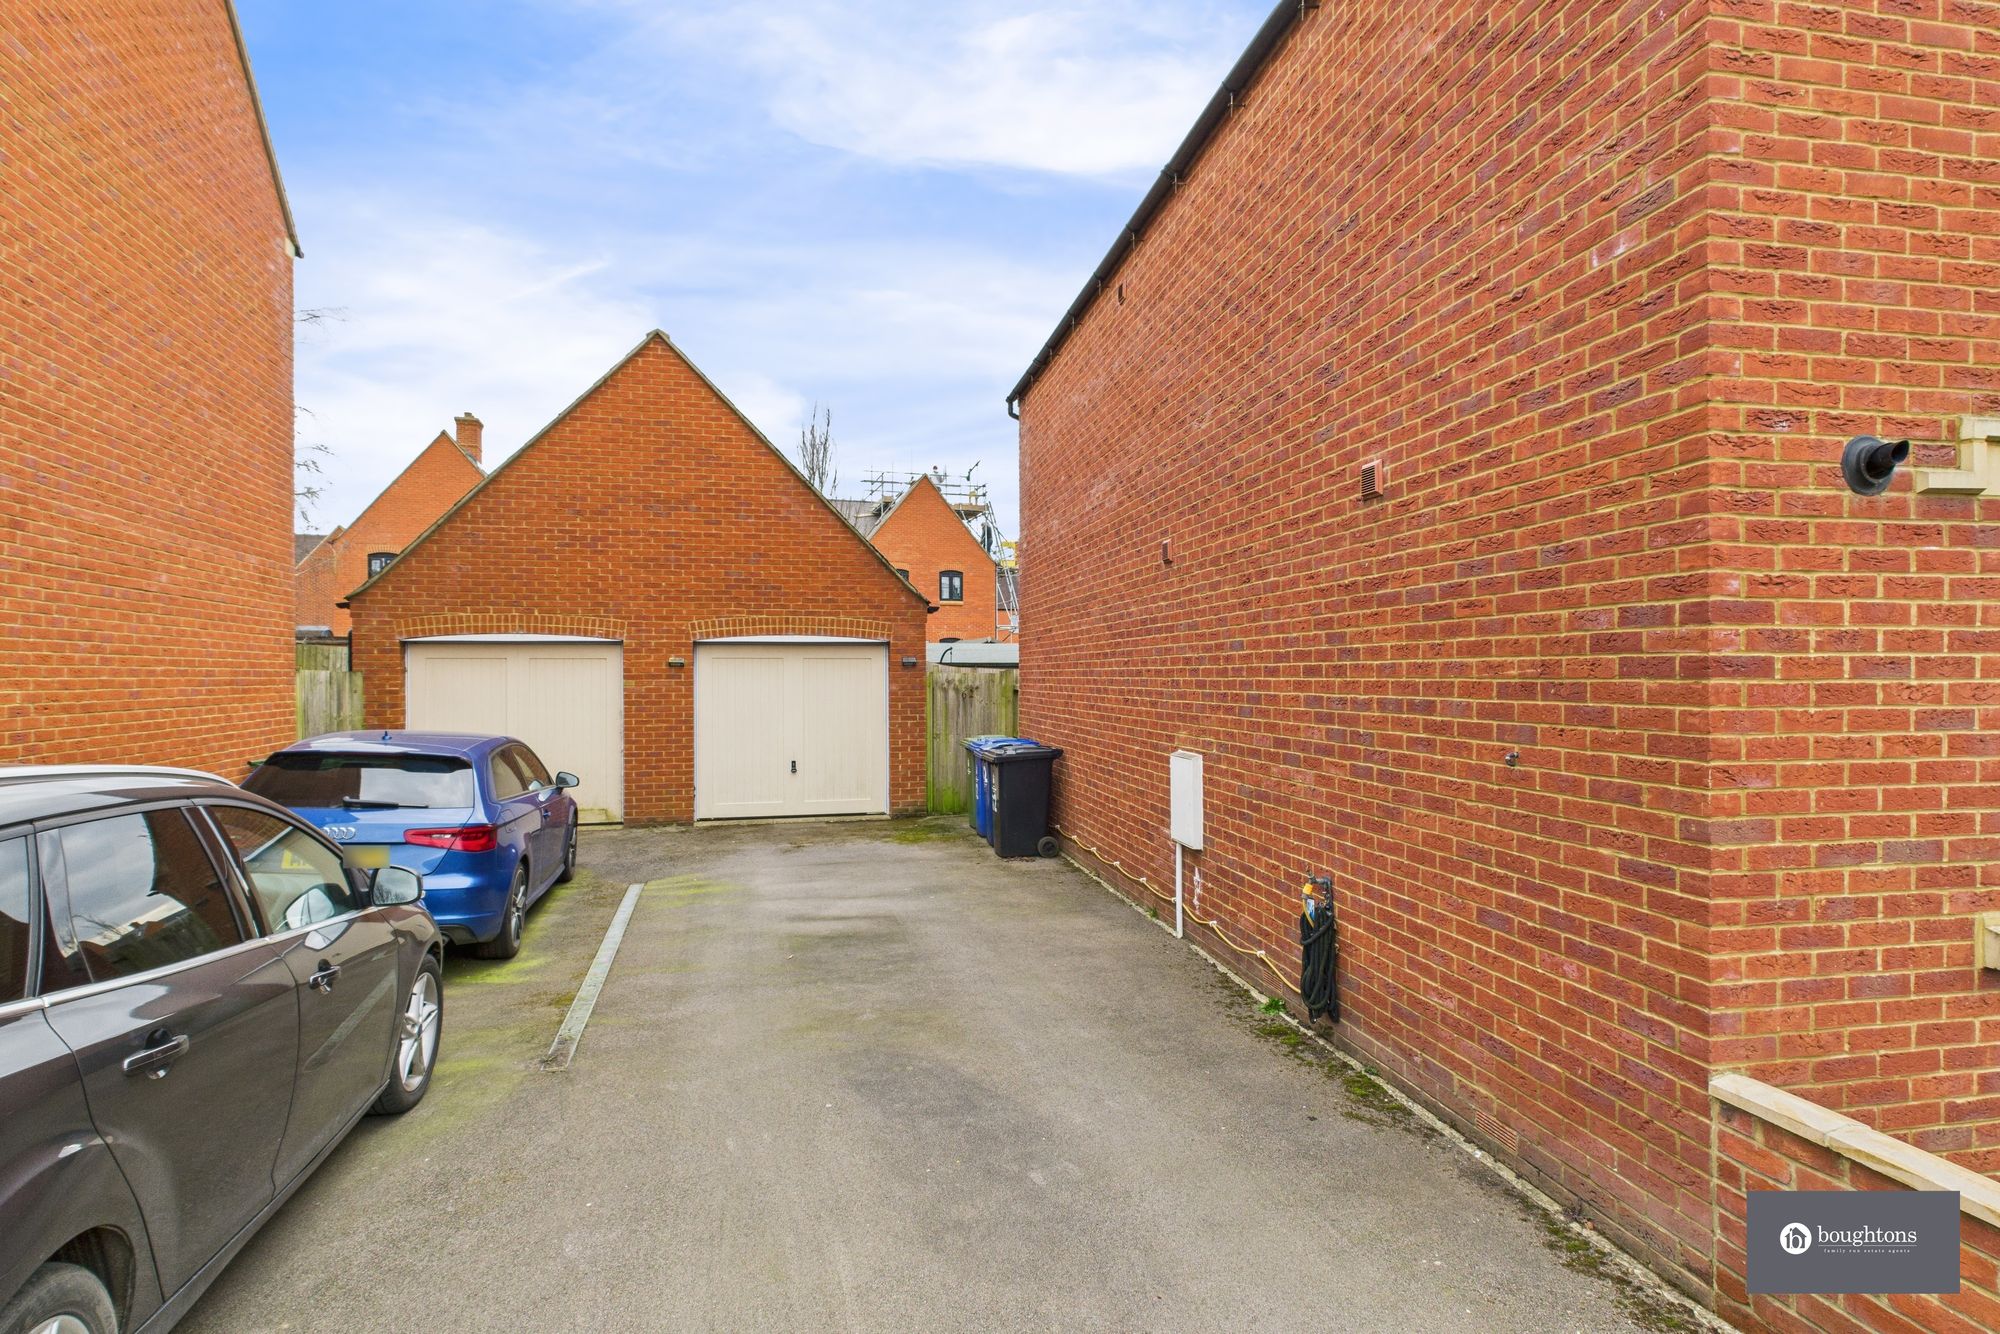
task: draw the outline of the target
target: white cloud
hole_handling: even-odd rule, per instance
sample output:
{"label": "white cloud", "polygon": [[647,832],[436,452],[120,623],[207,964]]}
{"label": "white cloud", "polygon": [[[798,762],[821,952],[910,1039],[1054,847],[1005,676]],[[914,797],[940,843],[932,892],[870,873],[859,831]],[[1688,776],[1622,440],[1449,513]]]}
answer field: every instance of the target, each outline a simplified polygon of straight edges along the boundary
{"label": "white cloud", "polygon": [[782,126],[811,141],[896,163],[1000,166],[1081,175],[1110,175],[1160,167],[1218,79],[1215,61],[1172,50],[1134,50],[1111,26],[1082,12],[1033,12],[976,22],[911,46],[877,30],[829,25],[807,13],[755,11],[747,52],[769,87],[773,115]]}
{"label": "white cloud", "polygon": [[[810,143],[900,165],[1012,168],[1086,177],[1123,176],[1161,168],[1236,55],[1241,19],[1186,0],[1135,8],[1098,0],[958,6],[895,0],[798,0],[781,7],[684,2],[663,11],[640,0],[627,0],[636,27],[620,50],[685,56],[692,47],[715,65],[749,73],[772,121]],[[633,153],[659,151],[642,134]]]}
{"label": "white cloud", "polygon": [[811,403],[833,407],[841,476],[854,483],[869,469],[963,469],[977,460],[1006,516],[1013,510],[1012,430],[1000,403],[1006,384],[1046,334],[1046,310],[1067,297],[1073,277],[958,244],[824,244],[789,251],[762,242],[640,233],[599,243],[593,250],[441,214],[415,212],[407,200],[385,197],[314,202],[316,246],[299,270],[301,307],[333,307],[336,316],[300,330],[297,401],[307,412],[300,438],[326,443],[325,495],[310,511],[317,529],[348,521],[457,413],[471,410],[486,423],[486,463],[497,464],[585,390],[652,327],[663,327],[778,447],[790,452]]}
{"label": "white cloud", "polygon": [[518,235],[448,217],[413,214],[404,203],[316,202],[313,212],[316,246],[298,270],[300,307],[330,309],[330,317],[302,329],[297,344],[296,400],[303,410],[301,441],[322,443],[331,452],[321,460],[325,496],[310,509],[316,528],[348,521],[459,412],[471,411],[486,423],[486,463],[495,464],[559,412],[651,327],[654,317],[643,302],[611,288],[603,257],[554,254]]}

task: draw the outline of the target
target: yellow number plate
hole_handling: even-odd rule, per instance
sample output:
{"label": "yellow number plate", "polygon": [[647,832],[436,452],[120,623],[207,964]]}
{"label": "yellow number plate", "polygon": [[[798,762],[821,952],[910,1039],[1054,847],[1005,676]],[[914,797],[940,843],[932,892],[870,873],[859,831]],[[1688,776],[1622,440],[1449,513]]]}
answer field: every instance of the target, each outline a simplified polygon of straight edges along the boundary
{"label": "yellow number plate", "polygon": [[385,845],[348,845],[345,849],[347,855],[354,864],[365,869],[375,869],[390,865],[390,849]]}

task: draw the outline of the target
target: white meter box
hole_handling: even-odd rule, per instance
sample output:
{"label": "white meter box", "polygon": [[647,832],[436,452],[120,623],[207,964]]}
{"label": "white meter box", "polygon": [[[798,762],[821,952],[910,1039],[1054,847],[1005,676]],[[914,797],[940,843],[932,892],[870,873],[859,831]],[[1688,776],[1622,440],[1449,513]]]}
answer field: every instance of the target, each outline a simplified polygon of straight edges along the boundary
{"label": "white meter box", "polygon": [[1170,755],[1170,790],[1171,838],[1185,848],[1198,851],[1203,848],[1203,755],[1179,749]]}

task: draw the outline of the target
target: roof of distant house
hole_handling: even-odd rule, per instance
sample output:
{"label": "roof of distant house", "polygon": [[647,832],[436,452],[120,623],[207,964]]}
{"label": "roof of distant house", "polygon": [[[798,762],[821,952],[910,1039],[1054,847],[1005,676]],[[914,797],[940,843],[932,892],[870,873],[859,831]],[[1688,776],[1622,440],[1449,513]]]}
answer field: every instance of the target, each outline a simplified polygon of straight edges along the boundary
{"label": "roof of distant house", "polygon": [[303,532],[294,532],[294,558],[295,564],[302,560],[314,549],[326,540],[327,535]]}
{"label": "roof of distant house", "polygon": [[829,504],[865,536],[870,536],[879,527],[889,508],[884,501],[855,499],[829,498]]}

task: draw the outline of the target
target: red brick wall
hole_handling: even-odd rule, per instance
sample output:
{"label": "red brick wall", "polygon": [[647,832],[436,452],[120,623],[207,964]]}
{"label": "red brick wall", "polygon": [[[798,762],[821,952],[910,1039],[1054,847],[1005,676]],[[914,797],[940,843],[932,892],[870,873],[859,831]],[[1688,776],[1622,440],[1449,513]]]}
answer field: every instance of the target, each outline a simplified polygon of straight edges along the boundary
{"label": "red brick wall", "polygon": [[292,276],[286,227],[225,5],[216,0],[165,0],[142,6],[8,6],[0,20],[6,91],[0,122],[0,563],[0,762],[149,762],[194,764],[231,774],[292,736]]}
{"label": "red brick wall", "polygon": [[[997,593],[995,563],[929,478],[921,478],[869,538],[872,543],[896,568],[908,570],[911,582],[938,610],[929,616],[926,632],[929,641],[995,639]],[[956,602],[941,602],[939,575],[942,570],[957,570],[962,574],[963,600]]]}
{"label": "red brick wall", "polygon": [[1969,1215],[1961,1215],[1961,1292],[1954,1294],[1824,1296],[1749,1294],[1747,1286],[1747,1195],[1754,1190],[1900,1190],[1906,1187],[1849,1159],[1737,1108],[1719,1105],[1717,1133],[1718,1228],[1716,1262],[1716,1310],[1745,1330],[1906,1331],[1949,1331],[1953,1334],[2000,1334],[2000,1231]]}
{"label": "red brick wall", "polygon": [[692,667],[670,668],[669,657],[692,661],[695,639],[756,634],[846,635],[890,641],[891,806],[901,814],[924,806],[924,604],[663,338],[656,335],[488,480],[452,517],[352,600],[353,662],[366,675],[368,726],[401,726],[404,708],[401,638],[452,633],[567,633],[622,638],[625,668],[625,814],[629,823],[692,819]]}
{"label": "red brick wall", "polygon": [[1837,442],[1861,432],[1917,439],[1929,460],[1950,466],[1957,417],[2000,412],[2000,5],[1986,2],[1781,5],[1724,0],[1714,29],[1719,150],[1710,198],[1711,339],[1723,359],[1709,388],[1717,437],[1708,479],[1718,488],[1710,524],[1728,580],[1711,604],[1717,644],[1734,652],[1709,701],[1719,1061],[1982,1171],[2000,1173],[2000,975],[1976,970],[1968,914],[2000,905],[2000,691],[1991,656],[2000,642],[2000,498],[1914,494],[1906,479],[1879,500],[1853,498],[1838,484]]}
{"label": "red brick wall", "polygon": [[368,554],[379,551],[399,552],[423,532],[485,475],[448,435],[441,433],[349,526],[329,536],[296,566],[296,625],[327,627],[336,635],[346,635],[351,625],[348,611],[336,605],[366,580]]}
{"label": "red brick wall", "polygon": [[[1459,3],[1425,8],[1323,7],[1306,18],[1122,268],[1123,303],[1107,291],[1023,402],[1023,731],[1066,748],[1056,804],[1063,829],[1167,885],[1166,754],[1182,745],[1207,755],[1207,851],[1197,856],[1204,912],[1296,974],[1297,885],[1312,871],[1339,879],[1349,1040],[1422,1092],[1518,1143],[1518,1159],[1659,1255],[1698,1273],[1709,1247],[1703,855],[1677,839],[1677,820],[1700,809],[1703,685],[1667,654],[1704,650],[1702,625],[1706,528],[1686,502],[1703,480],[1701,219],[1707,54],[1693,10]],[[1388,499],[1358,500],[1360,464],[1385,459]]]}
{"label": "red brick wall", "polygon": [[[1966,947],[1996,813],[1978,673],[1995,540],[1971,522],[1983,502],[1850,498],[1830,465],[1846,435],[1881,424],[1940,441],[1946,416],[1993,409],[1992,178],[1963,155],[1845,165],[1872,129],[1853,89],[1913,140],[1924,121],[1954,120],[1961,155],[1977,89],[1963,76],[1920,106],[1874,91],[1897,61],[1989,62],[1991,5],[1898,20],[1904,5],[1755,6],[1748,24],[1730,4],[1454,3],[1424,7],[1323,6],[1305,16],[1022,403],[1024,732],[1061,746],[1056,815],[1066,833],[1158,884],[1171,884],[1166,754],[1183,745],[1208,756],[1208,851],[1195,856],[1205,913],[1296,978],[1296,886],[1311,871],[1339,881],[1347,1040],[1691,1287],[1706,1288],[1713,1232],[1708,1069],[1765,1054],[1810,1074],[1812,1059],[1865,1053],[1872,1069],[1956,1065],[1949,1088],[1994,1094],[1967,1054],[2000,1035]],[[1920,1115],[1984,1131],[2000,1109],[1938,1090]],[[1960,201],[1903,217],[1878,169]],[[1761,71],[1808,91],[1809,126],[1778,113]],[[1750,132],[1767,121],[1790,157],[1839,167],[1801,182]],[[1945,746],[1934,770],[1892,750],[1899,732]],[[1928,998],[1904,1009],[1863,975],[1883,969]],[[1385,464],[1386,498],[1358,498],[1361,464]],[[1893,227],[1852,221],[1851,191]],[[1903,326],[1936,327],[1938,344],[1904,342]],[[1824,23],[1798,56],[1769,51]],[[1899,24],[1904,51],[1865,33]],[[1932,275],[1892,277],[1907,255]]]}

